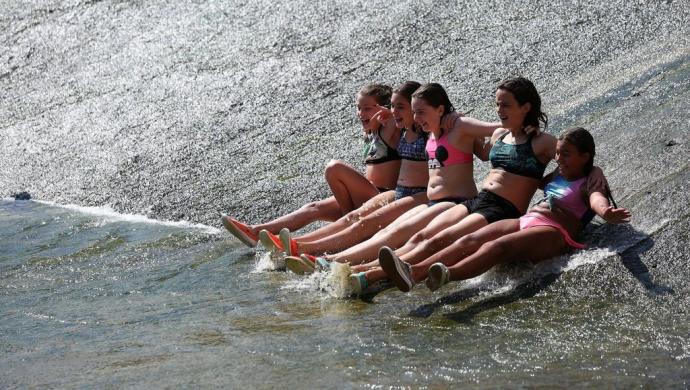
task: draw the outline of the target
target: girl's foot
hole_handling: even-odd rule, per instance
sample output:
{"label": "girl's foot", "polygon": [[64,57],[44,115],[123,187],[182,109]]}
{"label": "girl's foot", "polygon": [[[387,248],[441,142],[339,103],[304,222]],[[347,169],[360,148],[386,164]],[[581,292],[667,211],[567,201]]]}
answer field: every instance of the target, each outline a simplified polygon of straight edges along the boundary
{"label": "girl's foot", "polygon": [[304,254],[300,254],[300,257],[305,260],[309,261],[314,264],[316,263],[316,261],[317,257],[309,254],[303,253]]}
{"label": "girl's foot", "polygon": [[431,265],[428,271],[428,277],[426,281],[426,285],[431,291],[435,291],[445,284],[449,283],[449,273],[448,269],[444,264],[440,263],[435,263]]}
{"label": "girl's foot", "polygon": [[226,229],[243,243],[248,246],[252,248],[256,246],[258,238],[256,233],[253,232],[249,227],[242,223],[224,214],[223,214],[221,219],[223,224]]}
{"label": "girl's foot", "polygon": [[326,258],[322,257],[317,257],[315,261],[315,265],[317,270],[323,271],[327,271],[331,269],[331,264]]}
{"label": "girl's foot", "polygon": [[290,232],[288,228],[284,228],[279,231],[279,236],[282,246],[285,250],[286,254],[289,256],[298,256],[298,252],[297,245],[296,241],[291,238]]}
{"label": "girl's foot", "polygon": [[315,270],[314,264],[307,260],[305,260],[299,257],[291,256],[287,256],[285,259],[285,264],[287,269],[298,275],[310,274],[314,272]]}
{"label": "girl's foot", "polygon": [[379,250],[379,261],[382,268],[391,280],[394,285],[404,292],[408,292],[411,290],[415,283],[411,275],[411,266],[407,263],[399,259],[391,248],[384,246]]}
{"label": "girl's foot", "polygon": [[354,294],[360,296],[364,290],[368,287],[368,282],[363,271],[358,273],[354,273],[349,276],[349,282]]}
{"label": "girl's foot", "polygon": [[264,247],[266,249],[273,252],[285,252],[285,251],[279,238],[275,235],[264,229],[260,231],[258,236],[261,243]]}

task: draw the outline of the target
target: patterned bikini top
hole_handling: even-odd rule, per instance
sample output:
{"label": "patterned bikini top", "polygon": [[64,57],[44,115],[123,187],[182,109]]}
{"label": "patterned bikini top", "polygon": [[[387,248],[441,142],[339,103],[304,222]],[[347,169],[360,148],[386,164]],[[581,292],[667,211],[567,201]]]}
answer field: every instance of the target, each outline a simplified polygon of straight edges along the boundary
{"label": "patterned bikini top", "polygon": [[380,135],[380,130],[376,130],[367,135],[367,143],[364,150],[365,160],[365,164],[379,164],[390,161],[399,160],[400,156],[395,148],[391,148],[383,139]]}
{"label": "patterned bikini top", "polygon": [[529,137],[528,141],[522,144],[507,144],[502,141],[509,132],[507,132],[497,139],[490,152],[489,157],[493,169],[500,169],[515,174],[540,180],[543,176],[544,172],[546,168],[546,164],[542,163],[536,156],[532,148],[532,136]]}
{"label": "patterned bikini top", "polygon": [[403,159],[413,161],[427,161],[428,157],[425,148],[428,136],[425,132],[420,132],[416,140],[410,143],[407,142],[405,135],[408,130],[406,128],[402,133],[397,148],[399,156]]}

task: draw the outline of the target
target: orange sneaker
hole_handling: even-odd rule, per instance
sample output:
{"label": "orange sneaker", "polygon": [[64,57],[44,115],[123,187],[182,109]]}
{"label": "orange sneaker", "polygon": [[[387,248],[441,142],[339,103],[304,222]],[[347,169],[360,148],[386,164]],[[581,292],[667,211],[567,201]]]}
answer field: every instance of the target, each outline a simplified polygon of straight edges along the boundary
{"label": "orange sneaker", "polygon": [[259,240],[264,247],[268,250],[274,252],[285,252],[279,237],[268,231],[264,229],[259,232]]}
{"label": "orange sneaker", "polygon": [[317,263],[316,262],[317,257],[309,254],[304,253],[300,255],[300,257],[313,263]]}
{"label": "orange sneaker", "polygon": [[289,256],[298,256],[298,251],[297,242],[293,239],[291,237],[289,229],[284,228],[279,231],[279,237],[282,245],[286,250],[286,254]]}
{"label": "orange sneaker", "polygon": [[224,227],[234,236],[240,240],[244,244],[252,248],[257,245],[258,238],[257,234],[252,231],[249,227],[242,223],[224,214],[223,214],[221,219]]}

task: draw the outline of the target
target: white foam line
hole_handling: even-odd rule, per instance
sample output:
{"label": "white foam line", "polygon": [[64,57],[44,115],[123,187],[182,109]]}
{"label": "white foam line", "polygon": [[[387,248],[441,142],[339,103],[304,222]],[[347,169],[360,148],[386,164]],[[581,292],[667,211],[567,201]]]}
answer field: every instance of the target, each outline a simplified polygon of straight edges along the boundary
{"label": "white foam line", "polygon": [[93,207],[89,206],[82,206],[71,204],[59,204],[51,201],[33,200],[37,203],[44,204],[50,206],[62,208],[83,213],[107,218],[106,222],[124,221],[128,222],[154,224],[159,225],[183,228],[189,228],[202,230],[206,233],[216,235],[222,232],[220,229],[210,226],[202,224],[194,223],[187,221],[164,221],[153,219],[143,215],[135,214],[128,214],[118,213],[108,206]]}

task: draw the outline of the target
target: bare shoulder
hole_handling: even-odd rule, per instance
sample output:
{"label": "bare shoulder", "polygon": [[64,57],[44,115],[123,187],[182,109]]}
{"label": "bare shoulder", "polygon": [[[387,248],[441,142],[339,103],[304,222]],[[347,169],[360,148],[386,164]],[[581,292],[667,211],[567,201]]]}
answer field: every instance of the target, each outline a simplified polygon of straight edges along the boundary
{"label": "bare shoulder", "polygon": [[550,134],[543,132],[539,132],[532,137],[532,144],[535,149],[555,149],[557,141],[556,137]]}
{"label": "bare shoulder", "polygon": [[501,127],[498,127],[493,133],[491,137],[491,142],[492,144],[499,138],[503,135],[509,132],[510,131],[506,129]]}

